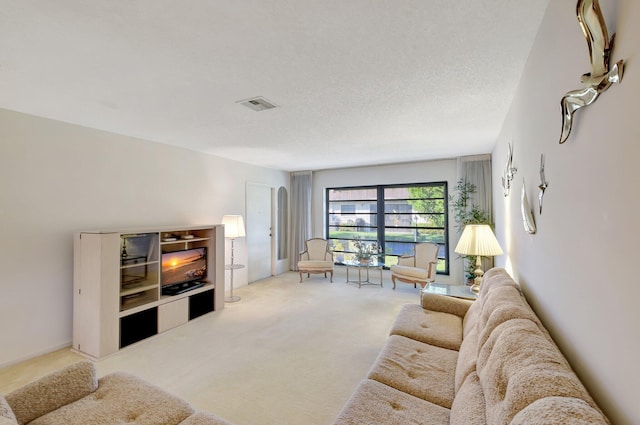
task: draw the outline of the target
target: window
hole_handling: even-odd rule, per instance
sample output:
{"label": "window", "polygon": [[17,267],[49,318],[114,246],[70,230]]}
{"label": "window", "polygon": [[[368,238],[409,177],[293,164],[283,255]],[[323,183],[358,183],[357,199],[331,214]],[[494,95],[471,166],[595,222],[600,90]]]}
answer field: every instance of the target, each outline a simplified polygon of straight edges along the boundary
{"label": "window", "polygon": [[381,250],[386,268],[397,263],[398,257],[405,254],[412,255],[415,242],[436,242],[440,247],[437,271],[442,274],[449,274],[447,222],[447,182],[405,185],[395,185],[337,188],[326,189],[326,236],[334,252],[336,261],[341,262],[353,258],[354,241],[358,238],[370,244],[377,243]]}

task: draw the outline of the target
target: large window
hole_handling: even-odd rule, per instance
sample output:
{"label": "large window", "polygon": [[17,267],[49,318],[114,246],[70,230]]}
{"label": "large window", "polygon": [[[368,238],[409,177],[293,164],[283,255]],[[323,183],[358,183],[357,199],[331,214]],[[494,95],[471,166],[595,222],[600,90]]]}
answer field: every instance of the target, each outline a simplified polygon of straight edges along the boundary
{"label": "large window", "polygon": [[381,256],[386,267],[397,264],[398,257],[405,254],[412,255],[415,242],[436,242],[440,247],[437,271],[442,274],[449,274],[447,221],[447,182],[417,184],[336,188],[326,189],[326,235],[334,252],[334,257],[337,262],[352,259],[355,251],[354,243],[357,238],[370,244],[376,243],[381,249]]}

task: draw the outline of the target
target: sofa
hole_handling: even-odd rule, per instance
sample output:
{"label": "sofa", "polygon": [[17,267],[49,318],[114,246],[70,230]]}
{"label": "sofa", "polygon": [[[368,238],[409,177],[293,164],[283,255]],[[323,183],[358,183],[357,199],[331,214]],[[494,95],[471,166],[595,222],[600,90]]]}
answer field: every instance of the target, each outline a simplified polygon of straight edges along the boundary
{"label": "sofa", "polygon": [[361,381],[337,417],[335,424],[450,424],[454,425],[507,424],[517,425],[530,424],[610,424],[597,406],[525,299],[517,283],[502,268],[494,268],[486,272],[477,300],[471,301],[422,292],[420,304],[404,305],[394,322],[387,341],[365,379]]}
{"label": "sofa", "polygon": [[212,414],[204,412],[196,412],[187,402],[156,387],[135,376],[121,372],[113,373],[98,379],[94,364],[86,359],[61,369],[22,387],[4,396],[0,396],[0,425],[52,425],[56,424],[77,425],[137,424],[142,425],[229,425],[230,423]]}

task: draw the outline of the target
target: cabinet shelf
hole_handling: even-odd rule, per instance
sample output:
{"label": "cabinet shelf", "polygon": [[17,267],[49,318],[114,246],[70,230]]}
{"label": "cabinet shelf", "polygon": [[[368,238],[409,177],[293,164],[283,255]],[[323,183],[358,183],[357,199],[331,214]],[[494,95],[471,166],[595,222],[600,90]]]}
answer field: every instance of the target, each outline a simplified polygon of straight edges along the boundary
{"label": "cabinet shelf", "polygon": [[165,240],[161,241],[160,245],[167,245],[174,244],[189,243],[205,241],[209,240],[209,238],[199,237],[193,237],[195,238],[187,239],[177,238],[174,240]]}
{"label": "cabinet shelf", "polygon": [[148,285],[140,284],[131,284],[126,286],[126,287],[121,289],[120,294],[121,298],[126,296],[131,295],[150,290],[154,290],[158,288],[157,284],[146,284]]}
{"label": "cabinet shelf", "polygon": [[120,311],[124,311],[130,309],[148,304],[158,300],[157,286],[153,286],[150,290],[134,292],[130,294],[121,296]]}
{"label": "cabinet shelf", "polygon": [[[145,304],[138,305],[128,304],[126,310],[121,310],[119,314],[120,318],[128,316],[153,307],[159,307],[182,299],[189,298],[195,295],[216,289],[215,283],[208,282],[203,286],[178,295],[161,295],[158,300]],[[219,306],[214,309],[218,310]]]}
{"label": "cabinet shelf", "polygon": [[123,264],[119,267],[122,269],[128,269],[142,266],[146,266],[151,265],[158,264],[158,261],[144,261],[146,262],[141,262],[129,264]]}
{"label": "cabinet shelf", "polygon": [[215,284],[211,282],[206,282],[204,286],[185,292],[181,294],[173,295],[161,295],[160,299],[160,303],[170,302],[178,299],[187,297],[203,292],[213,289],[215,289]]}

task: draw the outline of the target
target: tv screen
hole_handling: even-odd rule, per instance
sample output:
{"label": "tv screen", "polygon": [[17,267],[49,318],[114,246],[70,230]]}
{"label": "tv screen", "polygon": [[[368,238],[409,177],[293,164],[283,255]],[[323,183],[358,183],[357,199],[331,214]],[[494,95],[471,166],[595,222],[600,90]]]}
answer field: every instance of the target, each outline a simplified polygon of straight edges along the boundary
{"label": "tv screen", "polygon": [[180,285],[186,283],[203,280],[207,274],[207,247],[202,247],[178,251],[162,253],[161,264],[162,269],[161,276],[161,283],[163,288]]}

